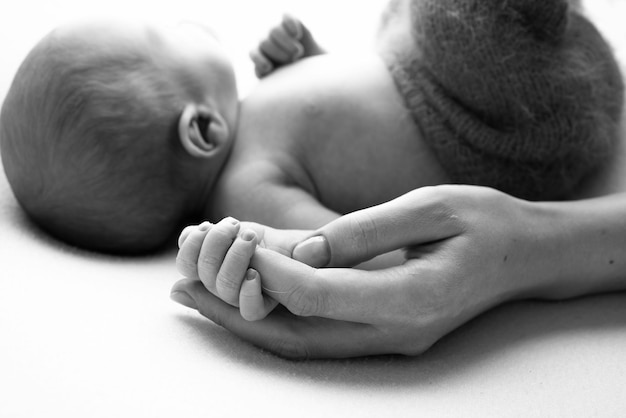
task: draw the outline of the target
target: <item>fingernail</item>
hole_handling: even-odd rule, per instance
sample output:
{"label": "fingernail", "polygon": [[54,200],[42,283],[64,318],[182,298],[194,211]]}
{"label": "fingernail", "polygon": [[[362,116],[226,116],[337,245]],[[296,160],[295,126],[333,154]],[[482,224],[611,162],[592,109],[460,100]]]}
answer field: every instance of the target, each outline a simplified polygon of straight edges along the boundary
{"label": "fingernail", "polygon": [[330,261],[330,248],[328,242],[324,236],[314,236],[302,242],[295,247],[292,253],[292,258],[305,263],[313,267],[324,267],[328,265]]}
{"label": "fingernail", "polygon": [[248,269],[246,273],[245,279],[246,281],[250,281],[254,280],[258,277],[258,273],[256,270],[252,269]]}
{"label": "fingernail", "polygon": [[198,228],[199,230],[204,232],[205,231],[209,230],[211,226],[211,223],[207,221],[206,221],[202,223],[201,223]]}
{"label": "fingernail", "polygon": [[197,306],[195,302],[187,293],[179,291],[175,291],[170,294],[170,298],[174,301],[182,305],[192,309],[197,310]]}
{"label": "fingernail", "polygon": [[245,241],[252,241],[256,236],[255,232],[251,230],[247,229],[246,229],[241,236],[241,238]]}

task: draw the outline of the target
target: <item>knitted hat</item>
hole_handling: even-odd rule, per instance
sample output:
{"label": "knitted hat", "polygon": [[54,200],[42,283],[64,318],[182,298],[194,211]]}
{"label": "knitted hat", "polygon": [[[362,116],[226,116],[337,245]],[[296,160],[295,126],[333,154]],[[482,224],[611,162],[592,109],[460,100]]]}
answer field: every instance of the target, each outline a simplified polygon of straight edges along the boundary
{"label": "knitted hat", "polygon": [[618,139],[623,97],[623,82],[611,49],[593,25],[565,0],[410,0],[415,50],[397,52],[389,66],[398,87],[423,135],[454,182],[490,186],[527,199],[561,199],[609,157]]}

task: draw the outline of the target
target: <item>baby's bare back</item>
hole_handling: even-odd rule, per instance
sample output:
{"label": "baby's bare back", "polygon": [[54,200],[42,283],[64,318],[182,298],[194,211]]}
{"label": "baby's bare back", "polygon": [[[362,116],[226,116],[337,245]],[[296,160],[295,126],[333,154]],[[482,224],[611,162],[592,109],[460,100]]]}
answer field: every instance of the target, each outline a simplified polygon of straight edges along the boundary
{"label": "baby's bare back", "polygon": [[224,204],[224,213],[232,214],[240,209],[242,202],[228,199],[228,195],[239,194],[241,188],[255,189],[261,184],[275,183],[304,189],[332,211],[345,213],[384,202],[420,186],[438,184],[447,181],[447,177],[423,141],[416,125],[407,113],[390,75],[379,57],[373,54],[369,56],[351,57],[327,55],[307,59],[280,70],[263,80],[244,102],[241,109],[241,121],[234,150],[219,187]]}

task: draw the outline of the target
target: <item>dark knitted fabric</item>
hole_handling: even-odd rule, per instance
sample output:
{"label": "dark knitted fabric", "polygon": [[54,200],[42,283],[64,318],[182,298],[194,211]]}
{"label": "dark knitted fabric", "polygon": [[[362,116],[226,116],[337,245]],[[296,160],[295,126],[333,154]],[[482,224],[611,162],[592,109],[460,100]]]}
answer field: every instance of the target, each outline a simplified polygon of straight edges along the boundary
{"label": "dark knitted fabric", "polygon": [[564,0],[410,0],[415,48],[411,51],[397,51],[388,65],[397,85],[425,138],[455,183],[476,184],[494,187],[522,198],[533,199],[556,199],[565,197],[583,178],[609,158],[618,138],[623,98],[623,81],[610,48],[592,24]]}

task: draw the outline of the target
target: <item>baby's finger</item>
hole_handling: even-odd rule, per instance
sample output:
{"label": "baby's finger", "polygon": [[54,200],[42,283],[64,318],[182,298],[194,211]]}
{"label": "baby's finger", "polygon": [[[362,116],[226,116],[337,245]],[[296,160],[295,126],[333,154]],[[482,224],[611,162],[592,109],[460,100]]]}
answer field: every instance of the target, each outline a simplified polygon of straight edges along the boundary
{"label": "baby's finger", "polygon": [[289,63],[293,61],[289,52],[285,50],[279,45],[278,45],[271,37],[262,41],[259,46],[260,51],[268,58],[274,63],[279,64],[284,64]]}
{"label": "baby's finger", "polygon": [[203,242],[198,260],[198,274],[201,281],[210,292],[217,295],[216,286],[216,282],[217,276],[226,255],[237,235],[240,226],[238,221],[232,218],[226,218],[213,226],[208,232]]}
{"label": "baby's finger", "polygon": [[271,30],[270,34],[270,38],[280,49],[288,54],[288,58],[290,61],[294,61],[300,58],[304,55],[304,49],[299,40],[293,37],[289,31],[283,26],[278,26]]}
{"label": "baby's finger", "polygon": [[225,256],[217,275],[216,285],[217,295],[222,298],[225,302],[238,307],[239,296],[241,285],[256,247],[257,243],[257,237],[254,231],[247,229],[233,242]]}
{"label": "baby's finger", "polygon": [[183,245],[189,235],[194,231],[198,229],[200,229],[204,231],[208,231],[209,228],[210,230],[211,223],[207,221],[206,221],[198,225],[191,225],[184,228],[180,235],[178,239],[178,248],[180,249]]}
{"label": "baby's finger", "polygon": [[198,270],[198,260],[202,245],[205,238],[212,225],[208,222],[205,222],[198,226],[191,226],[184,229],[179,239],[179,249],[176,260],[177,271],[185,277],[193,279],[199,279]]}
{"label": "baby's finger", "polygon": [[273,63],[258,49],[256,49],[251,51],[249,55],[255,66],[255,72],[258,78],[261,78],[273,71],[274,67]]}
{"label": "baby's finger", "polygon": [[241,316],[248,321],[257,321],[265,318],[278,304],[275,300],[263,294],[262,291],[261,279],[258,272],[253,269],[248,269],[245,279],[242,283],[239,295],[239,304]]}
{"label": "baby's finger", "polygon": [[304,34],[303,26],[301,22],[297,19],[290,15],[284,14],[282,24],[292,37],[298,40],[301,40]]}

